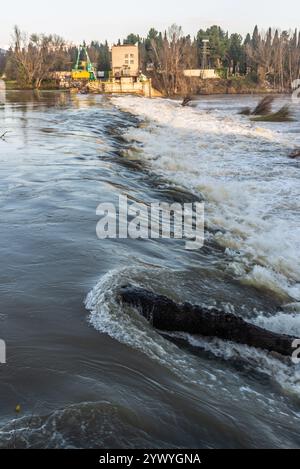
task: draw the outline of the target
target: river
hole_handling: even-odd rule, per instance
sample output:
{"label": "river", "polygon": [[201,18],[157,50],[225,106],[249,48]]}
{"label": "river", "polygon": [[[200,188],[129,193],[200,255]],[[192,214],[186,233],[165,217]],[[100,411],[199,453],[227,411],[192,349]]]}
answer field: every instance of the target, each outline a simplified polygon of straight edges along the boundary
{"label": "river", "polygon": [[[178,101],[158,99],[152,100],[128,96],[110,98],[93,95],[75,95],[63,92],[32,92],[7,91],[5,102],[0,108],[0,132],[8,131],[4,140],[0,140],[1,263],[0,278],[0,338],[6,341],[7,365],[0,365],[0,447],[75,448],[294,448],[300,447],[300,366],[261,351],[219,340],[181,334],[161,335],[142,319],[136,311],[120,307],[116,300],[116,293],[121,285],[132,283],[151,289],[175,300],[220,307],[268,329],[300,336],[300,219],[299,215],[300,179],[300,161],[287,158],[288,153],[300,143],[300,106],[291,105],[298,121],[278,124],[254,123],[237,113],[242,106],[256,104],[259,98],[254,96],[221,96],[201,97],[189,107],[183,108]],[[121,193],[132,201],[148,203],[152,201],[179,202],[205,201],[206,242],[200,251],[187,251],[182,240],[99,240],[96,235],[97,205],[104,202],[117,203]],[[289,98],[278,98],[275,107],[279,106]]]}

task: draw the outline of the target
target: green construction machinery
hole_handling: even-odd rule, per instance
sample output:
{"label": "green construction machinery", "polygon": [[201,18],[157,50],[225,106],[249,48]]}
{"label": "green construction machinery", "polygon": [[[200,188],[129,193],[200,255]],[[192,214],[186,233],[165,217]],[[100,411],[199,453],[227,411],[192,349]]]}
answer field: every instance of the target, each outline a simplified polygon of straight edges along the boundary
{"label": "green construction machinery", "polygon": [[[86,45],[84,44],[79,46],[77,54],[77,58],[76,63],[72,71],[72,80],[84,80],[95,81],[97,78],[95,69],[89,57]],[[85,60],[81,60],[82,56],[85,56]]]}

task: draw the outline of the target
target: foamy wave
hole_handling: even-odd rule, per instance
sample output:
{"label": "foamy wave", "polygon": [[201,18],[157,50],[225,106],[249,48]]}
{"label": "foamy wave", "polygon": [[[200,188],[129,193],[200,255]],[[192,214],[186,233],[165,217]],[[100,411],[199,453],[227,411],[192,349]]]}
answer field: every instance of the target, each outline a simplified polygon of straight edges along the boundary
{"label": "foamy wave", "polygon": [[[159,335],[137,311],[129,307],[121,306],[117,300],[117,294],[120,287],[129,282],[134,285],[136,269],[125,269],[112,271],[105,275],[88,295],[85,302],[85,306],[90,312],[89,320],[96,330],[106,334],[120,342],[138,350],[164,366],[184,379],[193,382],[201,382],[201,377],[197,376],[194,370],[189,356]],[[202,380],[204,376],[214,381],[217,379],[210,373],[203,370]]]}
{"label": "foamy wave", "polygon": [[[149,445],[151,438],[145,431],[141,432],[131,424],[128,417],[131,413],[130,409],[104,401],[91,403],[85,402],[77,404],[55,411],[48,415],[34,415],[12,420],[0,428],[0,449],[26,449],[30,448],[55,449],[108,448],[121,447],[125,448],[132,447],[136,444]],[[134,414],[131,418],[134,422]]]}
{"label": "foamy wave", "polygon": [[[217,339],[209,339],[182,333],[176,335],[185,339],[188,343],[194,347],[198,347],[224,360],[237,360],[247,364],[257,371],[268,376],[281,387],[284,391],[299,397],[300,395],[300,366],[273,358],[272,355],[263,351],[243,345]],[[262,319],[256,322],[264,327],[272,326],[273,330],[276,329],[272,320],[268,321]],[[277,324],[278,330],[282,328],[282,324]],[[299,322],[296,328],[299,331]],[[278,317],[277,321],[282,321]]]}
{"label": "foamy wave", "polygon": [[257,325],[261,327],[272,331],[273,332],[285,334],[290,335],[294,337],[300,337],[300,315],[296,313],[292,314],[293,313],[287,313],[281,312],[276,315],[267,317],[265,315],[261,315],[257,316],[253,322]]}
{"label": "foamy wave", "polygon": [[299,177],[287,159],[288,144],[280,134],[246,121],[237,116],[227,117],[225,113],[215,112],[208,112],[199,108],[183,108],[176,102],[162,99],[152,100],[130,97],[119,97],[112,100],[117,106],[146,120],[148,125],[129,129],[125,136],[139,152],[140,157],[150,162],[154,171],[193,191],[200,192],[206,198],[206,223],[213,229],[223,228],[214,236],[223,247],[231,249],[232,262],[239,265],[240,279],[257,287],[271,289],[282,297],[300,300],[300,264],[299,260],[300,242],[299,208],[300,190]]}
{"label": "foamy wave", "polygon": [[[207,392],[214,389],[216,382],[222,382],[225,394],[230,400],[230,384],[226,389],[226,382],[231,383],[238,377],[228,371],[228,376],[217,367],[213,368],[206,361],[201,361],[169,342],[150,326],[146,320],[133,308],[121,306],[116,299],[119,288],[123,285],[129,283],[141,286],[136,283],[136,278],[141,277],[142,269],[125,269],[112,271],[105,275],[88,295],[85,304],[90,313],[89,320],[95,329],[141,352],[165,367],[185,381],[206,387]],[[215,356],[224,360],[234,360],[238,359],[268,376],[285,391],[300,396],[300,366],[295,366],[290,359],[281,360],[266,352],[242,345],[216,339],[205,338],[179,332],[174,334],[163,332],[164,336],[182,338],[193,346],[211,353]],[[300,325],[298,320],[279,315],[274,318],[259,316],[252,322],[277,332],[300,333]],[[143,287],[148,287],[147,282]],[[287,323],[284,327],[285,319]]]}

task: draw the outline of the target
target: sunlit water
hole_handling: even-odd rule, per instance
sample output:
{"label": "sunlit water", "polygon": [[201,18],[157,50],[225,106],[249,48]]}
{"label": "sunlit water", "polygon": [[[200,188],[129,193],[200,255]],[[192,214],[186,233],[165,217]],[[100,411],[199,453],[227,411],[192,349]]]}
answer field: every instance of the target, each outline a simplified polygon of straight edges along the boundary
{"label": "sunlit water", "polygon": [[[218,340],[180,334],[162,335],[155,331],[133,310],[120,307],[115,299],[120,285],[131,283],[146,287],[180,301],[219,306],[271,330],[300,335],[299,192],[300,163],[286,157],[300,143],[299,121],[285,124],[255,124],[236,113],[245,105],[255,106],[258,97],[202,97],[191,107],[183,108],[175,101],[120,97],[109,99],[99,96],[81,96],[52,92],[47,93],[7,92],[5,105],[0,106],[0,131],[9,131],[4,142],[0,141],[1,218],[0,223],[1,285],[0,336],[7,344],[8,365],[0,365],[1,447],[300,447],[300,368],[287,360],[281,360],[263,352]],[[127,194],[131,200],[141,202],[206,200],[206,245],[200,252],[187,252],[182,241],[98,240],[96,236],[96,208],[100,202],[117,202],[119,194]],[[16,404],[22,404],[22,414],[14,414]],[[299,109],[294,105],[295,116],[300,119]]]}

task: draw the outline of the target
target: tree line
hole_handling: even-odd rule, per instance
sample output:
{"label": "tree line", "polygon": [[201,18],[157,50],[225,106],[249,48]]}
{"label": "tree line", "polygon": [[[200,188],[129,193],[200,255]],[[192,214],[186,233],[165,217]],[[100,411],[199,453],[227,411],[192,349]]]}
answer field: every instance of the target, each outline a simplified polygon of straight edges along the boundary
{"label": "tree line", "polygon": [[[246,77],[259,84],[271,87],[275,90],[282,91],[290,89],[291,82],[300,77],[300,33],[296,31],[282,31],[269,29],[261,33],[256,25],[252,34],[247,34],[244,38],[238,33],[230,34],[217,25],[205,29],[200,29],[196,36],[184,35],[181,26],[173,25],[166,31],[160,32],[152,28],[145,38],[131,33],[123,40],[119,39],[117,43],[139,44],[141,70],[152,77],[156,86],[168,95],[188,91],[191,81],[183,76],[183,69],[197,69],[203,65],[204,41],[208,41],[207,45],[205,66],[216,69],[221,78],[225,79],[233,76]],[[69,71],[76,60],[77,50],[75,46],[69,44],[62,38],[56,35],[33,34],[28,36],[15,26],[11,48],[4,54],[0,52],[0,74],[5,73],[8,80],[17,80],[21,87],[39,88],[52,71]],[[108,42],[92,41],[87,47],[90,58],[97,70],[106,71],[111,69],[110,51]]]}

